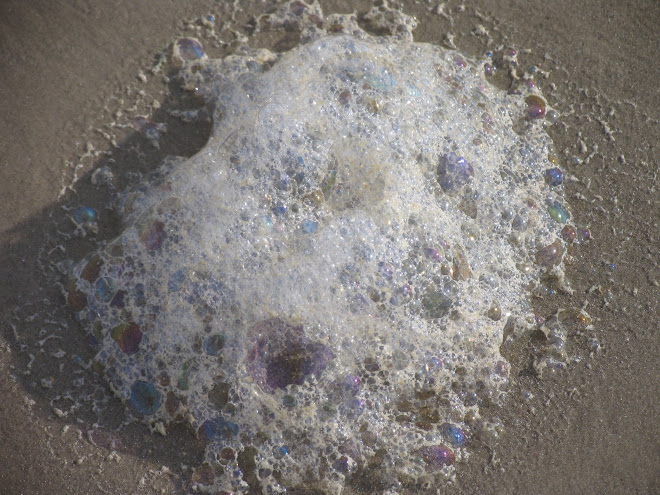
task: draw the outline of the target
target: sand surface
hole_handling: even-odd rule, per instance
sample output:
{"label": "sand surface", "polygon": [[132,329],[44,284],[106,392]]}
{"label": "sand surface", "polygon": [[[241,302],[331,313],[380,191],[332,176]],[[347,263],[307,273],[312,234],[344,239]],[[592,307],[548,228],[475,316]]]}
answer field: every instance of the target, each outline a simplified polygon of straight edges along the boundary
{"label": "sand surface", "polygon": [[[446,16],[428,11],[439,2],[401,2],[419,21],[417,40],[441,43],[448,32],[455,32],[455,45],[471,54],[484,52],[486,37],[471,34],[480,24],[492,35],[493,43],[517,48],[523,66],[535,65],[551,72],[543,92],[571,115],[550,130],[565,167],[576,180],[566,188],[574,216],[592,231],[593,240],[569,251],[573,258],[566,271],[574,292],[537,301],[537,312],[547,318],[559,307],[574,308],[586,301],[595,329],[569,335],[569,347],[583,359],[566,370],[537,376],[529,372],[529,340],[506,352],[512,363],[513,388],[507,407],[494,412],[506,427],[497,445],[475,438],[470,459],[458,465],[456,482],[441,493],[490,494],[651,494],[660,492],[660,182],[658,178],[660,154],[660,64],[656,59],[660,43],[660,5],[653,0],[607,1],[478,0],[466,3],[462,13],[457,2],[446,2]],[[191,433],[181,426],[164,439],[136,424],[115,437],[98,431],[83,412],[59,417],[52,407],[62,408],[57,385],[73,378],[71,355],[92,356],[73,321],[58,346],[68,352],[63,359],[41,359],[51,348],[39,341],[67,311],[58,288],[45,286],[50,268],[40,263],[55,246],[47,243],[56,225],[64,225],[66,205],[103,203],[86,175],[91,168],[121,158],[123,169],[149,170],[167,153],[192,154],[204,143],[206,128],[179,128],[174,121],[156,153],[136,131],[119,144],[124,152],[81,159],[91,142],[100,151],[103,136],[96,130],[112,120],[116,109],[137,99],[138,75],[182,28],[182,21],[220,10],[212,0],[160,1],[3,0],[0,7],[0,239],[0,494],[176,493],[182,464],[194,466],[200,451]],[[323,2],[325,13],[365,9],[370,2]],[[283,34],[256,38],[255,43],[285,48],[292,42]],[[100,237],[110,237],[118,226],[111,213],[103,210]],[[246,3],[247,13],[238,14],[244,24],[268,2]],[[602,346],[592,358],[588,353],[587,337],[596,337]],[[121,423],[122,406],[111,404],[104,417],[113,416]],[[82,179],[75,191],[64,189],[77,173]],[[77,253],[69,253],[73,258],[85,255],[85,241]],[[568,164],[572,156],[580,157],[582,164]]]}

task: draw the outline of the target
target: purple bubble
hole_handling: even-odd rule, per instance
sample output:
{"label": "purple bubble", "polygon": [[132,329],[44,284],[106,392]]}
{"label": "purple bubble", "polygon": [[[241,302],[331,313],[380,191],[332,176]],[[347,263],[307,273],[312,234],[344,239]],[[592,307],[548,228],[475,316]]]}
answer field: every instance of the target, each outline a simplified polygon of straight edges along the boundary
{"label": "purple bubble", "polygon": [[447,193],[453,193],[464,187],[470,180],[474,173],[472,165],[463,157],[459,157],[453,151],[440,158],[437,168],[437,179],[443,191]]}
{"label": "purple bubble", "polygon": [[445,466],[450,466],[454,463],[455,457],[454,452],[448,447],[443,444],[422,447],[418,450],[430,471],[438,470]]}
{"label": "purple bubble", "polygon": [[271,392],[277,389],[282,389],[290,385],[301,385],[310,376],[319,377],[334,355],[327,346],[306,337],[301,326],[292,326],[279,319],[275,318],[257,323],[252,330],[256,341],[248,357],[248,372],[264,391]]}

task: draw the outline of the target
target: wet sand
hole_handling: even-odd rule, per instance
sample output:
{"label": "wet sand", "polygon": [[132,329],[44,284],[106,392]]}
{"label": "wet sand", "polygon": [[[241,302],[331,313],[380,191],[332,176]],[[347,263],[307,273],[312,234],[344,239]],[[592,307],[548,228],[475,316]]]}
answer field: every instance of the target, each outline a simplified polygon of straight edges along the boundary
{"label": "wet sand", "polygon": [[[550,102],[574,111],[550,132],[570,174],[578,180],[566,186],[571,208],[580,225],[589,226],[594,240],[569,251],[573,259],[566,270],[575,294],[562,294],[536,302],[537,312],[546,318],[559,307],[574,307],[587,300],[595,330],[568,335],[569,348],[584,358],[564,371],[535,376],[529,372],[529,340],[506,352],[511,360],[513,386],[507,407],[493,412],[506,427],[497,445],[475,438],[469,461],[458,464],[456,482],[441,492],[471,494],[510,493],[651,494],[660,492],[660,196],[658,189],[660,115],[659,64],[655,55],[660,44],[660,5],[650,0],[568,2],[480,0],[467,5],[464,13],[450,15],[457,23],[426,10],[434,4],[405,2],[405,11],[418,16],[417,40],[439,42],[452,30],[458,47],[474,54],[485,51],[484,37],[469,34],[482,24],[497,42],[517,48],[522,66],[534,65],[551,71],[543,89]],[[56,359],[40,359],[39,332],[65,313],[64,301],[57,288],[43,287],[48,269],[38,262],[46,237],[66,214],[60,206],[73,204],[78,197],[92,203],[97,194],[85,176],[91,165],[103,164],[107,155],[86,159],[78,174],[83,178],[76,194],[69,190],[57,198],[75,174],[75,158],[100,136],[94,129],[111,120],[117,94],[132,99],[122,88],[136,85],[137,75],[180,29],[181,20],[216,11],[211,0],[149,2],[55,1],[0,1],[0,115],[0,314],[0,494],[71,493],[175,493],[180,480],[162,469],[178,472],[181,464],[194,465],[197,446],[186,428],[175,429],[167,438],[151,437],[144,426],[130,426],[119,438],[93,434],[94,425],[56,415],[53,406],[58,384],[72,378],[68,356],[61,371]],[[173,122],[159,152],[125,154],[126,164],[145,171],[169,152],[192,154],[204,141],[204,130],[179,130]],[[69,353],[90,357],[79,329],[72,323],[61,345]],[[117,221],[106,211],[99,236],[111,236]],[[145,140],[135,133],[120,146],[141,150]],[[324,12],[348,11],[347,2],[323,2]],[[593,358],[589,357],[586,338],[595,335],[602,346]],[[255,40],[284,47],[289,42],[283,34]],[[46,389],[40,380],[53,376],[56,386]],[[121,421],[122,408],[116,405],[109,410]],[[457,3],[447,1],[446,12],[457,12]],[[581,157],[582,164],[567,164],[571,156]],[[356,2],[359,11],[370,2]]]}

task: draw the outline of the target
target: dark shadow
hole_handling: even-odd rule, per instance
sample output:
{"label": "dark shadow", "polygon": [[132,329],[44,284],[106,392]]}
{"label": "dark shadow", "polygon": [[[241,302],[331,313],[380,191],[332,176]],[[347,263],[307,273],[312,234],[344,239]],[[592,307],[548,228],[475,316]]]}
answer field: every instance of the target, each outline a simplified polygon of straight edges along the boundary
{"label": "dark shadow", "polygon": [[[160,109],[148,117],[153,121],[167,124],[167,131],[159,140],[159,148],[154,147],[142,132],[135,130],[116,147],[110,149],[94,162],[91,170],[75,183],[75,192],[69,191],[58,201],[9,231],[0,249],[0,289],[2,335],[11,348],[13,376],[36,403],[35,410],[47,420],[76,426],[90,442],[108,449],[142,458],[167,467],[174,472],[180,471],[181,464],[195,466],[201,463],[203,447],[195,432],[186,424],[168,425],[166,436],[151,433],[145,425],[138,423],[120,426],[126,417],[125,407],[110,391],[104,379],[89,366],[96,354],[87,343],[85,331],[74,317],[74,310],[68,306],[63,289],[67,280],[66,272],[67,260],[77,262],[106,241],[113,239],[122,229],[121,220],[113,209],[113,201],[118,192],[135,185],[140,177],[155,170],[167,155],[192,156],[206,144],[211,130],[210,119],[188,124],[169,114],[171,110],[186,110],[203,107],[202,99],[181,89],[179,83],[173,77],[169,85],[169,97],[160,103]],[[71,218],[78,206],[92,207],[98,213],[98,233],[84,236],[74,236],[75,225]],[[93,185],[91,179],[93,171],[106,166],[114,173],[113,187]]]}

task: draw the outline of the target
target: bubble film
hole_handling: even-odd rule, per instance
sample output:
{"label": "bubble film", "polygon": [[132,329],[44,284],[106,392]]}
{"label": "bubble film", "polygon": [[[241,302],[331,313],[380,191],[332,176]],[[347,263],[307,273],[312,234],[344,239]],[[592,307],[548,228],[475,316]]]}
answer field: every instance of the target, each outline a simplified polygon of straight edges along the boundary
{"label": "bubble film", "polygon": [[483,64],[436,46],[390,37],[372,37],[353,25],[338,34],[327,34],[317,19],[297,47],[282,55],[247,49],[222,60],[207,59],[198,40],[183,39],[175,44],[185,85],[198,88],[214,111],[214,130],[206,147],[189,160],[172,158],[135,190],[122,195],[119,208],[126,222],[123,234],[75,266],[67,295],[98,352],[94,363],[133,414],[154,425],[188,420],[206,443],[206,463],[195,472],[197,483],[228,491],[262,490],[271,494],[295,486],[314,486],[329,493],[340,493],[347,482],[369,475],[373,489],[393,491],[428,486],[450,476],[470,447],[470,429],[465,416],[477,417],[480,405],[500,403],[506,390],[508,367],[499,350],[506,327],[529,316],[529,292],[543,271],[560,270],[565,244],[558,235],[570,215],[564,201],[560,170],[548,159],[553,147],[542,126],[546,103],[538,92],[508,95],[487,83]]}

